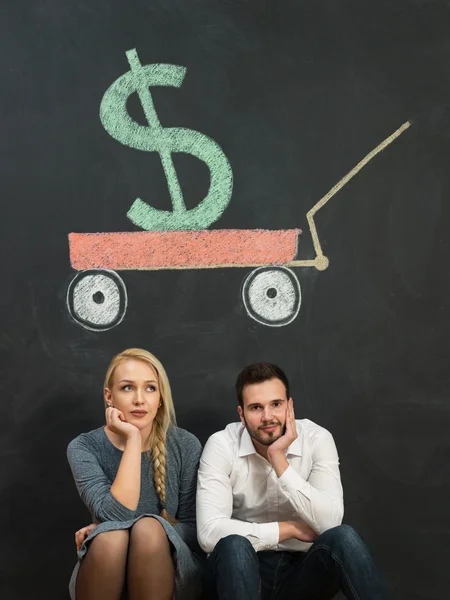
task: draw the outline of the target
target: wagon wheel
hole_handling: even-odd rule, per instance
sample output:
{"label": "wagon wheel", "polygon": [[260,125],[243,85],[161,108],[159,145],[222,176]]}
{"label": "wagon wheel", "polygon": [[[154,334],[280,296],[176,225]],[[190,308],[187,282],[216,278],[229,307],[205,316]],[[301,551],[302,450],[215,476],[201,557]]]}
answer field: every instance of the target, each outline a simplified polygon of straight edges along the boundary
{"label": "wagon wheel", "polygon": [[294,272],[285,267],[262,267],[251,272],[244,281],[242,292],[244,305],[249,316],[261,324],[276,327],[287,325],[295,319],[299,311],[301,303],[301,290],[299,282]]}
{"label": "wagon wheel", "polygon": [[127,307],[127,297],[126,288],[121,278],[114,271],[98,269],[79,272],[70,283],[67,293],[67,305],[70,316],[81,326],[92,331],[105,331],[118,325],[124,317]]}

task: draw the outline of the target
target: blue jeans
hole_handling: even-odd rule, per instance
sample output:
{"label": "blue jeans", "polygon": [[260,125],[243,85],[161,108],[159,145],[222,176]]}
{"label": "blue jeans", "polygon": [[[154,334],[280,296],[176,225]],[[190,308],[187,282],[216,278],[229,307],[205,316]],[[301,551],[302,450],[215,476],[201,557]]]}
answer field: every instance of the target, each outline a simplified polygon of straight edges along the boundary
{"label": "blue jeans", "polygon": [[330,600],[340,589],[348,600],[386,600],[388,596],[387,588],[365,544],[358,534],[350,526],[340,525],[321,534],[306,553],[301,552],[267,551],[257,553],[246,538],[238,535],[231,535],[220,540],[207,560],[211,589],[205,596],[209,600],[217,594],[218,600]]}

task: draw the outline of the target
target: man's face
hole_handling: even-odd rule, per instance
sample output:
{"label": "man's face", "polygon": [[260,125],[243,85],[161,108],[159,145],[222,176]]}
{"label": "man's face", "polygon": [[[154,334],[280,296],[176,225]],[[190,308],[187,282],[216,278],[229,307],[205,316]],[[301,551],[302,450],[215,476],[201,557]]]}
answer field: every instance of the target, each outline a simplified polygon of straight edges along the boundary
{"label": "man's face", "polygon": [[261,444],[267,446],[274,442],[284,434],[285,429],[287,402],[286,389],[282,381],[276,378],[261,383],[246,385],[243,390],[243,410],[239,405],[238,410],[242,423],[246,428],[253,441]]}

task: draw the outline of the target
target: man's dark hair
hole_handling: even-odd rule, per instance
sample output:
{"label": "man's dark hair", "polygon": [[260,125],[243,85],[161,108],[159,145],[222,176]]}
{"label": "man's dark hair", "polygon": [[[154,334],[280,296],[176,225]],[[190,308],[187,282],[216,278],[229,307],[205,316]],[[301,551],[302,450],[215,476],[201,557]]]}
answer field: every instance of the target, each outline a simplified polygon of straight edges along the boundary
{"label": "man's dark hair", "polygon": [[239,405],[243,408],[243,391],[245,386],[264,382],[276,378],[282,381],[286,389],[286,397],[290,398],[289,389],[289,382],[287,376],[281,368],[274,364],[262,362],[260,363],[255,363],[247,366],[238,375],[235,386],[237,397]]}

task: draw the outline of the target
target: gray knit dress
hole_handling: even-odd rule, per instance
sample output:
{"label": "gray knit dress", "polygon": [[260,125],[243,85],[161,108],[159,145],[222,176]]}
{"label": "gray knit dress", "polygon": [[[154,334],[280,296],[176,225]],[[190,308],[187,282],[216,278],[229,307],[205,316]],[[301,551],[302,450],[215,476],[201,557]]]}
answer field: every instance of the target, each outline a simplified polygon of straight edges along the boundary
{"label": "gray knit dress", "polygon": [[112,444],[102,427],[80,435],[69,443],[67,454],[69,462],[79,494],[91,514],[92,520],[100,523],[89,536],[78,553],[79,560],[73,572],[69,585],[70,599],[75,600],[75,586],[79,567],[90,541],[100,533],[114,530],[129,529],[139,519],[145,516],[155,517],[163,526],[174,550],[175,578],[174,600],[195,600],[201,596],[202,564],[203,554],[197,542],[195,497],[196,493],[197,472],[201,451],[201,444],[194,435],[179,427],[170,427],[167,433],[166,450],[166,510],[180,522],[173,526],[159,516],[161,506],[153,481],[153,465],[144,452],[141,459],[141,487],[139,503],[136,510],[131,510],[125,507],[112,496],[110,489],[118,470],[123,452]]}

